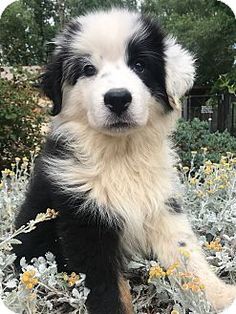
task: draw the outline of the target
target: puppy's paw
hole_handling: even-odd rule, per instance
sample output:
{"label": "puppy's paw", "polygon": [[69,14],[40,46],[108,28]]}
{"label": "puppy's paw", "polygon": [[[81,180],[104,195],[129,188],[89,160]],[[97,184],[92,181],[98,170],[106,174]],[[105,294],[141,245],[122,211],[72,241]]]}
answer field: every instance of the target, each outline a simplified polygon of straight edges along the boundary
{"label": "puppy's paw", "polygon": [[[226,309],[230,309],[233,303],[235,308],[236,304],[235,305],[236,296],[236,288],[235,286],[223,284],[216,287],[215,289],[213,288],[209,291],[208,292],[208,299],[214,308],[216,310],[220,312]],[[236,314],[236,311],[232,312],[232,313]]]}
{"label": "puppy's paw", "polygon": [[236,312],[236,298],[233,303],[230,305],[232,306],[230,306],[222,312],[220,313],[223,314],[235,314]]}

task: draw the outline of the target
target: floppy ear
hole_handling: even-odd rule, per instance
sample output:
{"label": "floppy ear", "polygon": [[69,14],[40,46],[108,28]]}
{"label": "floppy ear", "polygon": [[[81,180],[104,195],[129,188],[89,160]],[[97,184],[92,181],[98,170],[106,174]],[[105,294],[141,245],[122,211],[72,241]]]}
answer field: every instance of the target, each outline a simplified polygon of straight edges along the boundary
{"label": "floppy ear", "polygon": [[166,86],[167,92],[170,98],[177,100],[187,92],[193,86],[195,75],[195,67],[194,63],[195,61],[193,55],[188,51],[184,49],[181,45],[177,44],[175,39],[171,37],[167,37],[165,41],[165,50],[166,72]]}
{"label": "floppy ear", "polygon": [[62,81],[62,61],[60,57],[58,56],[54,56],[54,58],[51,63],[47,65],[45,71],[42,75],[40,84],[43,91],[47,97],[53,101],[53,107],[51,113],[54,116],[58,114],[61,110],[62,102],[62,91],[61,87]]}

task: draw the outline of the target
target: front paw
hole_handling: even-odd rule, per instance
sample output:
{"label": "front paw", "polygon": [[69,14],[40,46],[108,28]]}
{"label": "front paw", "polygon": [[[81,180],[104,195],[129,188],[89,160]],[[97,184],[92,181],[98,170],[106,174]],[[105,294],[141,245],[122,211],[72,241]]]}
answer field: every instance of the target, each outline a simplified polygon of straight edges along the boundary
{"label": "front paw", "polygon": [[222,312],[220,313],[223,314],[235,314],[236,312],[236,298],[231,305]]}
{"label": "front paw", "polygon": [[[212,304],[215,309],[215,310],[220,311],[227,311],[222,313],[224,313],[235,314],[236,312],[235,307],[236,309],[236,288],[235,286],[227,285],[222,285],[224,286],[220,288],[222,289],[213,289],[208,293],[210,303]],[[235,310],[231,310],[231,306],[233,309]]]}

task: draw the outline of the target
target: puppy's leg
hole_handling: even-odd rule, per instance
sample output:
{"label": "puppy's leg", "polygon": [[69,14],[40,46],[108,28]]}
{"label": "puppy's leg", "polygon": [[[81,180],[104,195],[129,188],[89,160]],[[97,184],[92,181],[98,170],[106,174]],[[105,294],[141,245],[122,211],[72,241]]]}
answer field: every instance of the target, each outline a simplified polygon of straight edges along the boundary
{"label": "puppy's leg", "polygon": [[216,276],[210,268],[210,266],[205,259],[202,251],[188,221],[186,216],[178,210],[175,212],[171,212],[171,210],[167,205],[161,214],[156,224],[156,230],[154,235],[151,240],[153,244],[154,253],[158,256],[163,266],[167,267],[169,266],[178,260],[180,261],[180,247],[184,247],[190,254],[188,266],[188,271],[192,272],[201,279],[201,281],[205,286],[206,296],[215,309],[221,309],[231,304],[236,297],[236,287],[234,286],[227,285]]}
{"label": "puppy's leg", "polygon": [[122,302],[123,305],[125,310],[124,312],[128,314],[132,314],[133,312],[132,299],[129,286],[127,280],[121,275],[119,279],[119,289],[120,295]]}
{"label": "puppy's leg", "polygon": [[128,290],[122,277],[123,264],[122,255],[120,248],[120,232],[119,228],[110,226],[100,217],[95,217],[95,213],[79,214],[75,214],[72,211],[62,214],[58,228],[60,235],[64,255],[68,262],[68,269],[77,273],[81,272],[86,274],[86,285],[90,290],[86,304],[90,314],[128,314],[132,313],[131,301],[128,295]]}

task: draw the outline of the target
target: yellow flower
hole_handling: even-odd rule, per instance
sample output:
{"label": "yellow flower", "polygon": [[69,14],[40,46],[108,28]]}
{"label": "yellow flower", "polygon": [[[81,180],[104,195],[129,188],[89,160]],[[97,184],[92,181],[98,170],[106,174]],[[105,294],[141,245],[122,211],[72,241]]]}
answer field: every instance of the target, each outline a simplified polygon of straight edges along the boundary
{"label": "yellow flower", "polygon": [[190,289],[194,292],[199,292],[200,291],[200,287],[196,284],[195,285],[192,281],[190,284],[189,282],[189,289]]}
{"label": "yellow flower", "polygon": [[206,151],[207,153],[207,148],[205,147],[201,147],[201,149],[205,155]]}
{"label": "yellow flower", "polygon": [[211,185],[213,184],[213,181],[212,180],[208,180],[207,179],[206,184]]}
{"label": "yellow flower", "polygon": [[200,278],[195,276],[194,277],[192,281],[195,283],[200,283]]}
{"label": "yellow flower", "polygon": [[33,289],[36,284],[37,286],[38,282],[38,278],[35,277],[36,272],[34,271],[36,270],[29,270],[31,271],[26,271],[22,274],[21,278],[21,282],[25,285],[27,289]]}
{"label": "yellow flower", "polygon": [[73,272],[70,276],[66,276],[68,277],[67,279],[68,285],[69,287],[73,287],[75,285],[76,281],[80,280],[79,279],[79,275],[77,275],[77,274]]}
{"label": "yellow flower", "polygon": [[189,179],[190,184],[194,185],[198,183],[198,178],[197,180],[194,176],[194,178],[190,178],[190,181]]}
{"label": "yellow flower", "polygon": [[176,269],[180,266],[178,262],[175,263],[169,267],[166,271],[166,275],[169,276],[173,274]]}
{"label": "yellow flower", "polygon": [[176,310],[172,310],[170,314],[178,314],[180,313]]}
{"label": "yellow flower", "polygon": [[184,283],[182,286],[182,287],[184,290],[188,290],[189,288],[189,287],[187,283]]}
{"label": "yellow flower", "polygon": [[19,163],[20,162],[20,158],[18,157],[15,158],[16,163]]}
{"label": "yellow flower", "polygon": [[159,266],[152,266],[149,271],[149,279],[151,279],[157,277],[164,277],[166,274],[164,270]]}
{"label": "yellow flower", "polygon": [[197,196],[200,197],[204,196],[204,192],[199,190],[199,191],[196,192]]}
{"label": "yellow flower", "polygon": [[225,189],[226,186],[225,185],[221,185],[220,184],[219,189]]}
{"label": "yellow flower", "polygon": [[180,254],[187,258],[191,257],[190,256],[190,253],[185,249],[183,248],[179,248],[179,250]]}
{"label": "yellow flower", "polygon": [[191,290],[193,292],[200,292],[200,291],[205,289],[205,286],[201,283],[199,278],[193,275],[194,277],[189,281],[182,284],[182,288],[185,290]]}
{"label": "yellow flower", "polygon": [[216,251],[217,252],[222,251],[222,246],[220,242],[220,239],[218,238],[214,241],[209,242],[211,243],[206,243],[205,245],[207,249]]}
{"label": "yellow flower", "polygon": [[204,169],[204,173],[207,174],[211,174],[213,170],[212,166],[206,166]]}

